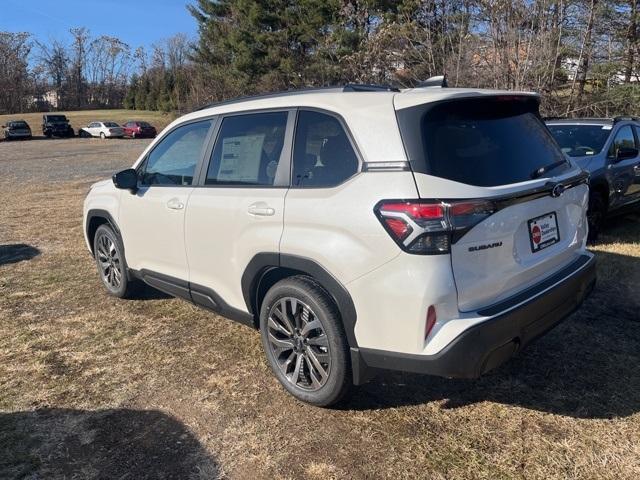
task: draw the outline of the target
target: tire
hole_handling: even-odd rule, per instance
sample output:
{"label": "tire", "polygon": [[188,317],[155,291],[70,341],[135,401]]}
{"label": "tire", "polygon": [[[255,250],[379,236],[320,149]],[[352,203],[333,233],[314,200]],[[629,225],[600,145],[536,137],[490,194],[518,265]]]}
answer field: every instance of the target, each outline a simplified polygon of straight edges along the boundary
{"label": "tire", "polygon": [[105,132],[100,132],[100,137],[102,140],[106,139],[106,137],[104,133]]}
{"label": "tire", "polygon": [[[266,294],[260,312],[260,326],[262,342],[267,360],[273,372],[284,388],[297,399],[313,405],[325,407],[337,404],[349,393],[352,387],[351,369],[348,345],[338,310],[329,294],[313,279],[303,276],[294,276],[282,280],[274,285]],[[317,322],[316,328],[304,328]]]}
{"label": "tire", "polygon": [[588,226],[589,226],[588,241],[591,244],[595,243],[598,237],[604,221],[607,209],[606,202],[602,194],[594,191],[595,192],[590,192],[589,199],[589,205],[587,214]]}
{"label": "tire", "polygon": [[96,265],[102,282],[109,294],[119,298],[128,298],[133,294],[135,283],[129,278],[127,265],[124,255],[124,251],[121,240],[109,225],[103,224],[98,227],[93,240]]}
{"label": "tire", "polygon": [[52,133],[51,131],[47,131],[46,133],[45,131],[45,135],[47,139],[51,139],[52,137]]}

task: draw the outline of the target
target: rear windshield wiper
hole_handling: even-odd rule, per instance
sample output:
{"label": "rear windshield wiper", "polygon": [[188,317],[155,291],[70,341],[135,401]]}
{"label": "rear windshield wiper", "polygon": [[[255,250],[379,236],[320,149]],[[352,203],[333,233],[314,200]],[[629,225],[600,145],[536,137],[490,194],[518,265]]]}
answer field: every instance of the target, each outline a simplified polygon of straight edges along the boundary
{"label": "rear windshield wiper", "polygon": [[566,159],[561,161],[555,162],[545,166],[539,168],[533,171],[530,175],[531,179],[535,179],[539,178],[546,173],[558,167],[567,163]]}

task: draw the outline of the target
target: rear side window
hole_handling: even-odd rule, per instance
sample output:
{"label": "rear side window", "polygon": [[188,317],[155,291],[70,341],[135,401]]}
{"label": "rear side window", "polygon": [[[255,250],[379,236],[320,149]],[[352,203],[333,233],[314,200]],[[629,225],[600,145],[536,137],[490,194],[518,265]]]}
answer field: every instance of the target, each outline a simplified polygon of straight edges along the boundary
{"label": "rear side window", "polygon": [[298,114],[294,146],[292,186],[304,188],[321,187],[330,187],[338,185],[356,173],[358,169],[358,158],[340,121],[336,117],[318,112],[301,110]]}
{"label": "rear side window", "polygon": [[540,169],[544,168],[545,176],[557,175],[567,170],[570,166],[538,115],[536,99],[512,97],[486,99],[469,99],[448,101],[432,105],[427,104],[398,111],[398,117],[404,143],[414,171],[425,173],[454,181],[477,186],[498,186],[526,181],[536,178]]}
{"label": "rear side window", "polygon": [[165,136],[155,147],[147,157],[145,170],[142,176],[142,185],[192,185],[195,168],[201,156],[203,147],[212,121],[207,120],[181,126],[175,129]]}
{"label": "rear side window", "polygon": [[288,112],[272,112],[266,113],[239,115],[224,118],[215,144],[207,174],[206,185],[254,185],[273,186],[283,148]]}
{"label": "rear side window", "polygon": [[609,149],[608,156],[610,158],[615,158],[619,149],[622,148],[636,148],[635,139],[632,129],[630,125],[625,125],[620,128],[617,133]]}

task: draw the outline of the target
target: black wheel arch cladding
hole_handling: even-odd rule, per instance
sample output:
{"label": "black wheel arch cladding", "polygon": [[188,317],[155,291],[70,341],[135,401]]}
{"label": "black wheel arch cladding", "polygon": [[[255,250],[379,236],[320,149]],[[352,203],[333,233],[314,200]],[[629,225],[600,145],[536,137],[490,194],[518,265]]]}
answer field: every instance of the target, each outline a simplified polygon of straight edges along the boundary
{"label": "black wheel arch cladding", "polygon": [[261,284],[268,276],[272,276],[271,281],[276,282],[280,279],[295,275],[306,275],[312,277],[317,282],[328,292],[338,309],[348,342],[350,347],[357,348],[357,342],[355,338],[356,310],[350,295],[346,289],[333,275],[312,259],[295,255],[269,252],[263,252],[254,256],[245,269],[241,281],[243,296],[248,310],[257,320],[259,315]]}

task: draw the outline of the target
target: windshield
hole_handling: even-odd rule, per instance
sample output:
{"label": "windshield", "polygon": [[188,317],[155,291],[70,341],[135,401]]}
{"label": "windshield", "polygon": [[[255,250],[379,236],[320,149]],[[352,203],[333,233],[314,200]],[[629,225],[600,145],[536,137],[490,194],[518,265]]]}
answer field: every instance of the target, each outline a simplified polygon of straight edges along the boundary
{"label": "windshield", "polygon": [[564,153],[572,157],[595,155],[601,152],[611,132],[612,126],[608,125],[566,124],[548,124],[548,128]]}
{"label": "windshield", "polygon": [[118,127],[120,126],[116,123],[112,122],[104,122],[103,126],[111,128]]}
{"label": "windshield", "polygon": [[47,121],[52,122],[67,122],[67,120],[65,116],[63,115],[50,115],[47,117]]}
{"label": "windshield", "polygon": [[468,98],[423,105],[397,111],[403,138],[414,171],[425,173],[454,181],[477,186],[497,186],[522,182],[545,176],[561,174],[570,167],[538,115],[538,104],[536,98],[528,97],[507,96],[484,98]]}
{"label": "windshield", "polygon": [[9,122],[8,125],[9,128],[20,129],[24,129],[28,128],[28,126],[26,122],[20,121],[16,121],[12,122]]}

